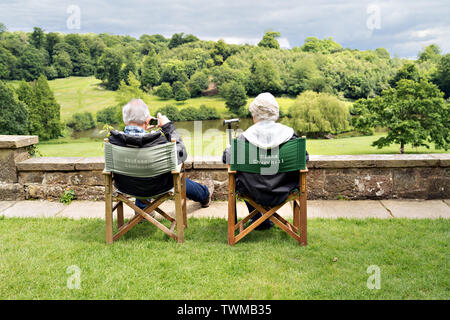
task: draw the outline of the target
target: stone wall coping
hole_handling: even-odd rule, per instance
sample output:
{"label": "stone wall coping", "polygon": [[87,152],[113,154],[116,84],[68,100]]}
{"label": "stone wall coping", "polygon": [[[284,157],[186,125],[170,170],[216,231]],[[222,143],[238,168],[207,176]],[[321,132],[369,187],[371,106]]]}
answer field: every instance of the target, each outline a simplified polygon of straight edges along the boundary
{"label": "stone wall coping", "polygon": [[[335,168],[339,169],[346,168],[387,168],[420,167],[450,167],[450,153],[445,154],[396,154],[388,155],[384,154],[376,155],[311,155],[307,168]],[[17,163],[17,167],[19,171],[72,171],[95,170],[103,170],[104,166],[104,157],[42,157],[40,158],[33,158]],[[222,163],[221,157],[202,157],[204,158],[192,157],[188,158],[185,163],[186,169],[208,169],[212,170],[225,169],[226,165]]]}
{"label": "stone wall coping", "polygon": [[0,135],[0,149],[15,149],[32,145],[37,144],[39,140],[38,136],[18,135]]}

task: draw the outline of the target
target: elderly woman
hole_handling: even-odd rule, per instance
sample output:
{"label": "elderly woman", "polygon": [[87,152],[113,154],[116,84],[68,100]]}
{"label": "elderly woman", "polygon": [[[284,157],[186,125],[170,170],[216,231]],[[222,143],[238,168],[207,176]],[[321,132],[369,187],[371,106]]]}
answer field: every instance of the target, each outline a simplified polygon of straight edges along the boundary
{"label": "elderly woman", "polygon": [[[238,139],[244,139],[253,145],[263,149],[269,149],[277,147],[290,140],[298,138],[293,129],[282,124],[276,122],[279,117],[279,106],[273,95],[269,93],[262,93],[256,97],[250,105],[249,110],[252,115],[254,124],[239,136]],[[279,204],[286,200],[288,196],[294,189],[299,188],[299,172],[294,172],[278,173],[271,175],[262,175],[254,173],[238,172],[236,175],[236,190],[241,193],[249,195],[259,204],[269,206],[274,206]],[[256,228],[260,230],[271,228],[273,224],[269,219]],[[229,163],[230,155],[229,147],[224,151],[223,160],[224,163]],[[261,215],[260,213],[252,218],[251,223],[257,220]],[[255,210],[250,204],[246,202],[249,212]],[[308,162],[308,153],[306,153],[307,159]]]}

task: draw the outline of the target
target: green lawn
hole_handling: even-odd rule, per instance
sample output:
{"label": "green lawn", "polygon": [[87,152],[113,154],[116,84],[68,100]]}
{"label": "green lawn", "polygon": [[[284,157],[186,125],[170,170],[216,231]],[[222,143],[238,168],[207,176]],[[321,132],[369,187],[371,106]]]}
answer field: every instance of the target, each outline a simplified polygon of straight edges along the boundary
{"label": "green lawn", "polygon": [[[394,154],[399,153],[399,145],[394,145],[381,149],[371,146],[372,142],[380,137],[383,134],[377,134],[373,136],[356,137],[333,139],[311,139],[307,140],[307,149],[310,154],[315,155],[343,155],[366,154]],[[103,144],[101,140],[94,140],[87,138],[83,138],[75,140],[68,138],[61,138],[61,139],[40,143],[37,148],[43,156],[80,156],[84,157],[99,156],[103,156]],[[210,155],[221,156],[227,141],[225,135],[217,138],[211,139],[205,136],[202,142],[204,155]],[[448,153],[449,151],[433,149],[434,147],[427,149],[423,147],[417,148],[413,148],[408,145],[405,150],[406,153]],[[192,142],[195,139],[188,137],[183,138],[189,154],[195,155]]]}
{"label": "green lawn", "polygon": [[[351,220],[309,219],[309,246],[301,247],[278,228],[268,231],[255,231],[234,247],[228,246],[226,221],[219,219],[190,219],[185,244],[179,245],[148,223],[139,225],[110,247],[104,243],[104,220],[32,219],[22,219],[0,219],[0,299],[445,299],[450,299],[449,242],[450,221],[445,219],[431,220],[379,219]],[[379,266],[381,273],[381,289],[368,290],[367,285],[368,275],[367,268],[372,265]],[[81,289],[67,289],[67,280],[73,273],[69,266],[80,267]]]}
{"label": "green lawn", "polygon": [[[74,113],[88,111],[94,114],[105,107],[112,106],[117,104],[115,100],[116,92],[107,90],[100,86],[101,81],[92,76],[90,77],[71,77],[49,81],[49,85],[54,93],[56,99],[61,106],[61,119],[66,120]],[[182,102],[177,101],[173,99],[165,100],[153,95],[147,95],[146,98],[149,102],[150,111],[153,113],[159,108],[169,104],[177,106],[181,109],[188,106],[197,107],[204,104],[209,107],[214,107],[221,114],[227,113],[224,99],[218,96],[193,98]],[[293,98],[281,97],[277,99],[282,110],[287,112],[293,100]],[[253,100],[248,99],[248,105]],[[19,82],[12,82],[16,84]]]}

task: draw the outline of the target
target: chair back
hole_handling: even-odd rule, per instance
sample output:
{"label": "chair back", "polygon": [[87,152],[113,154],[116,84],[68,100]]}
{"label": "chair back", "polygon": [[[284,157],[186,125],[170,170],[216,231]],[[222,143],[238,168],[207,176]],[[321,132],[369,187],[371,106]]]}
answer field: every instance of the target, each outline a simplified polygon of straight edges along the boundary
{"label": "chair back", "polygon": [[277,148],[266,149],[259,148],[243,139],[233,139],[231,147],[230,170],[237,171],[252,173],[258,173],[264,175],[271,175],[283,172],[302,170],[306,169],[306,138],[303,137],[290,140]]}
{"label": "chair back", "polygon": [[138,148],[117,146],[105,141],[104,145],[105,165],[105,170],[111,172],[133,177],[149,178],[169,172],[176,169],[177,165],[176,143],[172,142],[145,148]]}

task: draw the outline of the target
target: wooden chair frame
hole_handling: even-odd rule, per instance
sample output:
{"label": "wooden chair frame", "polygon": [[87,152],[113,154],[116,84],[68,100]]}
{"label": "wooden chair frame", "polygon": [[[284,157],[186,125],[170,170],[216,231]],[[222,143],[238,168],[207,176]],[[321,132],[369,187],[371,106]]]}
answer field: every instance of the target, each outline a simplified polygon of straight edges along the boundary
{"label": "wooden chair frame", "polygon": [[[228,244],[233,246],[262,223],[269,219],[293,238],[301,245],[307,245],[307,190],[306,181],[308,169],[300,170],[299,180],[300,190],[291,193],[283,203],[271,208],[265,206],[261,206],[248,196],[236,193],[236,188],[235,179],[236,171],[232,171],[228,164],[228,175],[229,179],[228,194]],[[256,209],[237,223],[236,212],[236,198],[244,200],[251,204]],[[291,201],[293,201],[293,224],[290,223],[275,212]],[[260,218],[250,225],[244,228],[244,224],[259,212],[263,215]],[[240,231],[235,235],[236,230]]]}
{"label": "wooden chair frame", "polygon": [[[113,180],[113,173],[105,170],[103,172],[105,179],[105,210],[106,232],[106,243],[110,244],[117,240],[144,219],[154,225],[179,243],[184,243],[184,230],[187,226],[186,193],[186,173],[184,170],[184,164],[180,164],[176,169],[171,171],[173,178],[174,192],[170,191],[157,196],[153,201],[141,200],[147,206],[143,209],[137,207],[131,199],[134,197],[114,191]],[[174,199],[176,216],[173,218],[161,209],[159,207],[161,204],[170,199]],[[155,211],[172,223],[169,229],[150,215],[151,211]],[[133,209],[137,214],[124,224],[124,215],[123,206],[124,204]],[[114,235],[113,228],[113,214],[115,210],[117,213],[117,231]]]}

